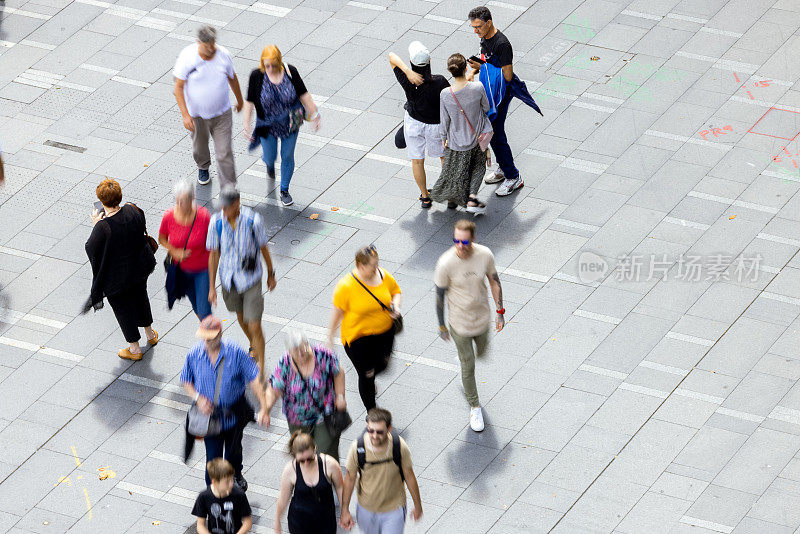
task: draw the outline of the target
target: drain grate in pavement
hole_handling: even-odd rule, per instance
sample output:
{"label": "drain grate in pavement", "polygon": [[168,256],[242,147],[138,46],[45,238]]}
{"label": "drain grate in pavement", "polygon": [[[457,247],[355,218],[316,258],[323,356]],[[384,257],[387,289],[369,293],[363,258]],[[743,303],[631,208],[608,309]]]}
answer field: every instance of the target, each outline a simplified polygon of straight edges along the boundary
{"label": "drain grate in pavement", "polygon": [[86,148],[74,145],[72,145],[56,141],[48,140],[44,142],[44,145],[66,150],[82,153],[86,151]]}

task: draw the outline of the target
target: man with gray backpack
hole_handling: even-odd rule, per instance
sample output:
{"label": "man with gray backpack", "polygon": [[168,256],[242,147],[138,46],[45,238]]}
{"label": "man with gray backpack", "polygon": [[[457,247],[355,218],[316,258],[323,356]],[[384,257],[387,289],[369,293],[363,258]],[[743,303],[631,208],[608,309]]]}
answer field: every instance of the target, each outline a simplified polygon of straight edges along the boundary
{"label": "man with gray backpack", "polygon": [[419,487],[413,470],[410,450],[404,440],[393,430],[390,411],[375,407],[367,412],[365,432],[352,444],[347,458],[341,509],[340,526],[349,530],[354,524],[349,507],[354,488],[358,485],[356,516],[361,532],[368,534],[402,534],[405,526],[406,504],[405,485],[411,495],[414,505],[410,515],[417,522],[423,515]]}
{"label": "man with gray backpack", "polygon": [[275,272],[268,246],[269,238],[261,215],[255,211],[240,205],[240,194],[234,185],[229,184],[222,187],[219,194],[220,211],[211,216],[206,241],[206,248],[209,252],[209,289],[208,300],[212,307],[217,306],[217,269],[221,283],[223,300],[228,311],[236,313],[238,322],[250,344],[250,353],[255,359],[263,376],[264,370],[265,341],[261,324],[264,307],[264,300],[262,292],[262,275],[264,271],[259,256],[263,257],[267,273],[267,289],[272,292],[276,285]]}

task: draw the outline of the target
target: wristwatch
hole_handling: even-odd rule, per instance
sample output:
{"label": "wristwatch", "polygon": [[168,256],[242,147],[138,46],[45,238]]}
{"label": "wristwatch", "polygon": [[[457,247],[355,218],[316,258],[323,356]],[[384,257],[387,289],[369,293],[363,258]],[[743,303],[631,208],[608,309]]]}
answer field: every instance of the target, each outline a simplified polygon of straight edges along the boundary
{"label": "wristwatch", "polygon": [[443,332],[447,332],[448,330],[446,326],[444,325],[439,325],[439,331]]}
{"label": "wristwatch", "polygon": [[496,314],[504,315],[505,311],[505,309],[504,307],[496,311],[498,313]]}

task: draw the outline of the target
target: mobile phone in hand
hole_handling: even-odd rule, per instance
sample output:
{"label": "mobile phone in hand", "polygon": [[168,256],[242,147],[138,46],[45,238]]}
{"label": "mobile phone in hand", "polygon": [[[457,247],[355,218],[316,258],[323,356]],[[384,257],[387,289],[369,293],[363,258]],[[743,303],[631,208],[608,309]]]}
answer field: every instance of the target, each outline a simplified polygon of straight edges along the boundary
{"label": "mobile phone in hand", "polygon": [[104,209],[101,201],[97,201],[93,203],[94,209],[98,211],[102,214],[104,213]]}
{"label": "mobile phone in hand", "polygon": [[484,60],[474,55],[469,57],[469,61],[473,61],[481,64],[487,63]]}

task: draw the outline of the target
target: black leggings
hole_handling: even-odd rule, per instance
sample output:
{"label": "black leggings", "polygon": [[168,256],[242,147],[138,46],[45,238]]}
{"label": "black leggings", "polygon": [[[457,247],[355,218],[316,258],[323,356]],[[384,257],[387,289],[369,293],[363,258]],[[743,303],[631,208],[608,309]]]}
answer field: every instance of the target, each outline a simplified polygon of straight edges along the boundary
{"label": "black leggings", "polygon": [[126,341],[130,343],[138,342],[141,338],[139,328],[151,326],[153,321],[146,285],[146,278],[135,282],[119,293],[107,296],[108,301],[112,308]]}
{"label": "black leggings", "polygon": [[375,376],[386,369],[393,348],[394,338],[394,330],[391,328],[384,333],[360,337],[343,346],[357,372],[359,393],[366,410],[376,407],[375,382]]}

